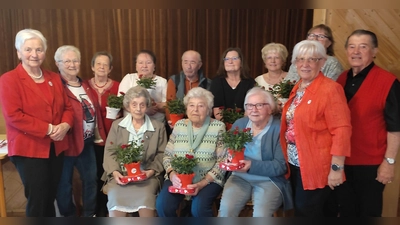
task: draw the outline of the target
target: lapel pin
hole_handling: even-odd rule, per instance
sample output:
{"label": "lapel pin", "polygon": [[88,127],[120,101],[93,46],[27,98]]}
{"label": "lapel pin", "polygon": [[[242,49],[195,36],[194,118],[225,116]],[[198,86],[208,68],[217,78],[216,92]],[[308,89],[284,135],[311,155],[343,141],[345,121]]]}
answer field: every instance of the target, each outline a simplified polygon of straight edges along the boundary
{"label": "lapel pin", "polygon": [[47,83],[51,86],[53,86],[52,82],[50,81]]}
{"label": "lapel pin", "polygon": [[309,99],[307,103],[310,104],[311,103],[311,99],[310,101]]}

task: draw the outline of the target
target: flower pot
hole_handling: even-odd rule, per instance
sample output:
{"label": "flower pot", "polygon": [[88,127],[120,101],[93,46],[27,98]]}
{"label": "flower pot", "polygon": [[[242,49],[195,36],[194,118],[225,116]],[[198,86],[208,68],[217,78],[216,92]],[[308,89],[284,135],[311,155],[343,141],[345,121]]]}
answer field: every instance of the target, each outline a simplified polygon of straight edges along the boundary
{"label": "flower pot", "polygon": [[235,163],[239,164],[239,161],[244,159],[244,152],[245,148],[241,148],[243,149],[241,151],[237,151],[229,149],[228,150],[228,162],[231,163]]}
{"label": "flower pot", "polygon": [[184,115],[185,114],[170,114],[170,118],[172,126],[174,126],[177,121],[181,119],[183,119]]}
{"label": "flower pot", "polygon": [[284,105],[288,100],[288,98],[278,98],[278,102],[279,100],[282,104],[282,109]]}
{"label": "flower pot", "polygon": [[120,108],[112,108],[107,106],[106,109],[106,118],[111,119],[116,119],[118,114],[120,110]]}
{"label": "flower pot", "polygon": [[127,172],[127,176],[133,176],[138,175],[142,173],[140,167],[140,162],[131,162],[133,163],[124,164],[125,169],[126,167]]}
{"label": "flower pot", "polygon": [[176,174],[181,181],[181,185],[182,184],[181,188],[187,188],[187,185],[192,184],[192,181],[195,175],[194,173],[190,174]]}
{"label": "flower pot", "polygon": [[226,130],[230,130],[233,124],[231,123],[226,122],[225,124],[226,126]]}
{"label": "flower pot", "polygon": [[152,94],[154,90],[155,89],[150,88],[146,88],[146,89],[149,93],[150,97],[154,98],[152,96]]}

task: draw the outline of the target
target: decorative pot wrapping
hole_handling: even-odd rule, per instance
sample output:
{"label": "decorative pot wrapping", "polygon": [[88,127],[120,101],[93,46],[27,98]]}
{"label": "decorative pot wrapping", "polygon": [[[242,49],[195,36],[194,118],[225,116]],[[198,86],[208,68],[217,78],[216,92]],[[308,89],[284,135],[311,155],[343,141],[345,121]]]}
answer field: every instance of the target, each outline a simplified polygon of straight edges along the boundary
{"label": "decorative pot wrapping", "polygon": [[127,172],[127,176],[133,176],[138,175],[142,173],[140,167],[140,162],[131,162],[133,163],[125,164],[124,165],[125,169],[126,167]]}
{"label": "decorative pot wrapping", "polygon": [[195,175],[194,173],[190,174],[176,174],[181,181],[181,185],[182,184],[181,188],[187,188],[187,185],[192,184],[192,181]]}
{"label": "decorative pot wrapping", "polygon": [[173,127],[177,121],[181,119],[183,119],[184,115],[185,114],[170,114],[170,119]]}
{"label": "decorative pot wrapping", "polygon": [[226,128],[227,131],[231,129],[233,124],[231,123],[226,122],[225,124]]}
{"label": "decorative pot wrapping", "polygon": [[111,119],[116,119],[118,114],[120,110],[121,109],[117,108],[106,107],[106,118]]}
{"label": "decorative pot wrapping", "polygon": [[231,163],[238,163],[239,165],[239,161],[244,159],[244,153],[245,147],[244,149],[243,147],[241,151],[237,151],[229,149],[228,150],[228,162]]}

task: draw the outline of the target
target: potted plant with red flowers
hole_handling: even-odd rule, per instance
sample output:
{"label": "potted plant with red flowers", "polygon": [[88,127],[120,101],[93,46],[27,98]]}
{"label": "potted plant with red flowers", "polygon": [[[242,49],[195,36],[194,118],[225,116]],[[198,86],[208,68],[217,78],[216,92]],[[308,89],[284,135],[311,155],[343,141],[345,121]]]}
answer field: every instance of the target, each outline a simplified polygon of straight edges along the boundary
{"label": "potted plant with red flowers", "polygon": [[139,79],[135,82],[140,86],[146,88],[147,90],[150,94],[151,95],[152,90],[155,89],[156,85],[156,80],[158,79],[153,79],[153,77],[146,77],[142,74],[141,73],[138,77]]}
{"label": "potted plant with red flowers", "polygon": [[285,104],[289,97],[292,90],[296,83],[295,81],[286,80],[282,80],[282,81],[274,85],[273,86],[273,87],[268,90],[273,96],[283,104]]}
{"label": "potted plant with red flowers", "polygon": [[178,120],[184,118],[185,112],[185,107],[183,102],[181,99],[177,98],[178,99],[175,99],[167,101],[166,106],[165,106],[168,110],[170,114],[170,119],[173,127]]}
{"label": "potted plant with red flowers", "polygon": [[123,101],[125,93],[121,92],[119,93],[122,95],[118,96],[114,94],[110,94],[107,98],[106,114],[106,118],[111,119],[116,119],[118,114],[123,106]]}
{"label": "potted plant with red flowers", "polygon": [[[178,156],[175,154],[171,161],[171,165],[172,169],[176,172],[176,174],[181,181],[182,187],[181,185],[181,189],[186,190],[187,186],[187,185],[192,184],[192,180],[195,175],[195,174],[193,170],[194,168],[197,164],[197,160],[193,155],[189,154],[185,154],[185,156]],[[176,191],[178,190],[172,186],[171,187],[173,188],[169,188],[170,192],[176,193],[180,190]]]}
{"label": "potted plant with red flowers", "polygon": [[242,109],[235,107],[235,109],[230,108],[224,109],[226,108],[222,106],[220,107],[221,111],[221,113],[222,119],[220,120],[224,122],[226,126],[226,130],[230,130],[232,126],[233,123],[238,119],[242,118],[244,115],[244,113]]}
{"label": "potted plant with red flowers", "polygon": [[141,171],[140,166],[141,165],[140,161],[141,161],[144,149],[143,148],[143,141],[144,143],[143,139],[141,143],[137,143],[136,141],[131,141],[126,144],[123,144],[112,149],[109,150],[112,151],[114,155],[114,159],[120,164],[124,173],[127,177],[132,179],[135,178],[139,180],[145,178],[145,174]]}
{"label": "potted plant with red flowers", "polygon": [[234,130],[229,130],[222,134],[222,138],[225,146],[227,150],[228,157],[226,162],[220,164],[220,168],[227,170],[234,170],[242,168],[244,166],[239,161],[244,159],[245,144],[253,140],[253,136],[251,132],[251,128],[245,128],[241,130],[237,126]]}

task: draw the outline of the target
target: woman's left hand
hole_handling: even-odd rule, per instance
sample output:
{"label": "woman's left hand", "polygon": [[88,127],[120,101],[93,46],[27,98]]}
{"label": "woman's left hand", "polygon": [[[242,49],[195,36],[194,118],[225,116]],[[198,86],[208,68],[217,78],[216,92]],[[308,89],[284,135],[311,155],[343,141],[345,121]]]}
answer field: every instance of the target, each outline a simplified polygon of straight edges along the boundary
{"label": "woman's left hand", "polygon": [[234,170],[237,172],[247,173],[251,166],[251,161],[249,160],[240,160],[239,162],[244,164],[244,167],[238,170]]}
{"label": "woman's left hand", "polygon": [[331,189],[334,190],[334,188],[340,186],[343,182],[343,178],[344,172],[343,170],[335,171],[334,172],[331,168],[329,175],[328,176],[328,184]]}
{"label": "woman's left hand", "polygon": [[147,179],[149,178],[155,174],[155,171],[153,170],[145,170],[143,171],[146,175]]}
{"label": "woman's left hand", "polygon": [[70,126],[69,124],[64,122],[57,125],[53,125],[53,129],[51,134],[49,135],[51,139],[55,141],[59,141],[63,140],[66,134],[70,128]]}
{"label": "woman's left hand", "polygon": [[187,185],[187,188],[190,188],[195,189],[194,193],[188,193],[184,195],[196,196],[198,193],[204,186],[204,185],[200,183],[203,181],[201,181],[195,184],[193,184]]}

